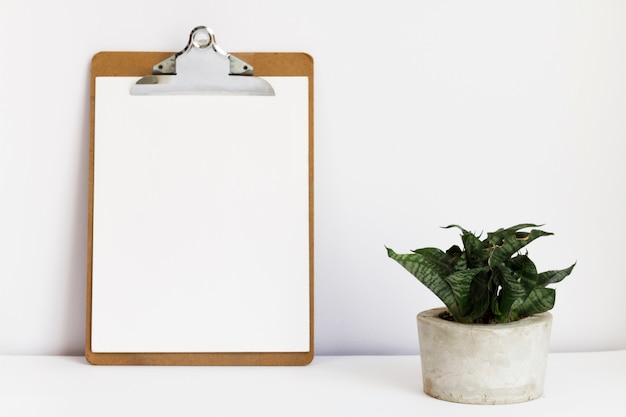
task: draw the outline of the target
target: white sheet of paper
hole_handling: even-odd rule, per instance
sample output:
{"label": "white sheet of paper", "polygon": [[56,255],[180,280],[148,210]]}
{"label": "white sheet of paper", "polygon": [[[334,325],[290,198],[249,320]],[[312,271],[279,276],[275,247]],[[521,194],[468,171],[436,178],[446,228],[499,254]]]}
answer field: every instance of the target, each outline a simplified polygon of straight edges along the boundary
{"label": "white sheet of paper", "polygon": [[309,322],[308,78],[304,77],[266,77],[276,91],[276,97],[184,95],[180,96],[130,96],[129,89],[138,77],[96,77],[92,297],[92,352],[303,352],[309,350]]}

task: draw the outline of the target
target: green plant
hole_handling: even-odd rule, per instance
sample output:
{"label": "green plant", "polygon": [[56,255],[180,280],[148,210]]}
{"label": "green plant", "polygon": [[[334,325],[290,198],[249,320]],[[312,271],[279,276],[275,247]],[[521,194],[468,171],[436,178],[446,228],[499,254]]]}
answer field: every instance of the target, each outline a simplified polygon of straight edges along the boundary
{"label": "green plant", "polygon": [[457,225],[451,225],[444,228],[459,228],[462,232],[461,237],[464,249],[454,245],[444,252],[436,248],[427,248],[417,249],[408,254],[398,254],[387,247],[388,256],[399,263],[442,300],[455,321],[463,323],[499,323],[515,321],[527,316],[547,311],[553,308],[555,300],[555,290],[546,286],[559,282],[572,272],[575,263],[568,268],[539,273],[527,253],[521,254],[520,250],[539,237],[552,235],[552,233],[536,229],[526,232],[521,229],[540,227],[534,224],[521,224],[489,233],[484,239]]}

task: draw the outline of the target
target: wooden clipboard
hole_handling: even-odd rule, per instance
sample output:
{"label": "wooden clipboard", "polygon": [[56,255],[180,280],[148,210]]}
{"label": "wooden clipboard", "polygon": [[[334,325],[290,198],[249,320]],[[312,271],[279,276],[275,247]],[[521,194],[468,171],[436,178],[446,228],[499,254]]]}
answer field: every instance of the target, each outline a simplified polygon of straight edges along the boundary
{"label": "wooden clipboard", "polygon": [[311,362],[314,356],[313,293],[313,247],[314,226],[313,218],[313,59],[305,53],[232,53],[237,57],[252,65],[255,77],[308,77],[308,226],[308,288],[308,347],[294,351],[171,351],[164,352],[154,351],[93,351],[92,346],[92,337],[94,333],[93,309],[94,292],[100,289],[94,285],[94,221],[98,221],[94,199],[95,168],[94,161],[99,148],[95,137],[96,103],[96,77],[142,77],[150,73],[154,65],[172,55],[171,52],[100,52],[93,57],[91,69],[91,99],[90,162],[88,232],[86,344],[85,355],[90,364],[107,365],[305,365]]}

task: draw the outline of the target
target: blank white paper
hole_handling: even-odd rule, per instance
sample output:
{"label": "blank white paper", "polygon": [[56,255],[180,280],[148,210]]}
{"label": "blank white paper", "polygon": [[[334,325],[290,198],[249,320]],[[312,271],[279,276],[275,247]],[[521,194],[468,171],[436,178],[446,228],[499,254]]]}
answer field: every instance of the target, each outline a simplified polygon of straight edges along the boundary
{"label": "blank white paper", "polygon": [[274,97],[185,95],[181,96],[130,96],[129,89],[138,77],[97,77],[95,111],[93,248],[92,265],[92,352],[309,352],[309,252],[308,79],[304,77],[266,77],[276,92]]}

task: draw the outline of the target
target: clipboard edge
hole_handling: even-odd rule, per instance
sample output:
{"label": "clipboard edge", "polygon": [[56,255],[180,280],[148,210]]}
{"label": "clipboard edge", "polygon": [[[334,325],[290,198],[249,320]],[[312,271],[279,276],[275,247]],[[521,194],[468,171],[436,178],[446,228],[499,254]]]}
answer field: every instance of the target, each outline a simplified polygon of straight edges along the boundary
{"label": "clipboard edge", "polygon": [[192,352],[156,353],[94,353],[87,349],[85,357],[91,365],[118,366],[128,365],[133,366],[304,366],[310,364],[314,358],[313,352],[230,352],[219,353],[215,352],[209,353],[200,352],[196,353]]}

